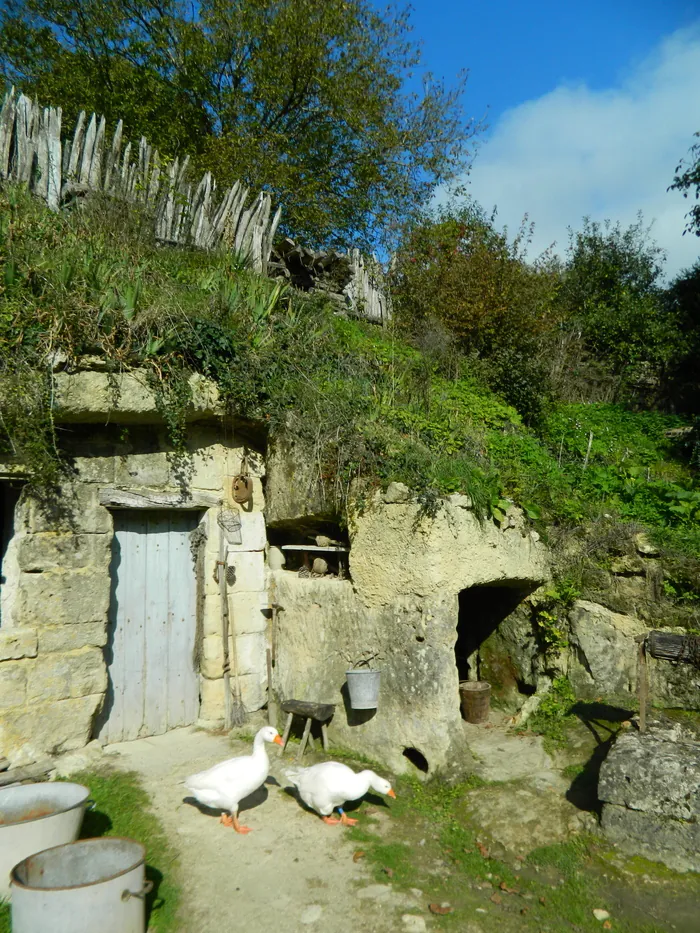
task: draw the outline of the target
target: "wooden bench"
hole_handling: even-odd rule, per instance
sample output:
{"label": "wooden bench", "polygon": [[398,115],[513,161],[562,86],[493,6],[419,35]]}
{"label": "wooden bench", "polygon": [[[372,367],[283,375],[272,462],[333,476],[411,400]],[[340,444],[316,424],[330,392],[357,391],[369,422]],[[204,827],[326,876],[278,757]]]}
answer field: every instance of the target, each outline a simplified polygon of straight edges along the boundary
{"label": "wooden bench", "polygon": [[288,714],[283,736],[283,744],[279,753],[280,757],[284,752],[289,738],[294,715],[302,716],[306,720],[301,743],[297,756],[297,760],[301,760],[308,740],[312,750],[314,749],[314,740],[311,734],[311,727],[313,720],[321,723],[322,744],[324,751],[328,751],[327,722],[332,716],[335,708],[334,704],[322,704],[299,700],[291,699],[281,703],[281,709]]}

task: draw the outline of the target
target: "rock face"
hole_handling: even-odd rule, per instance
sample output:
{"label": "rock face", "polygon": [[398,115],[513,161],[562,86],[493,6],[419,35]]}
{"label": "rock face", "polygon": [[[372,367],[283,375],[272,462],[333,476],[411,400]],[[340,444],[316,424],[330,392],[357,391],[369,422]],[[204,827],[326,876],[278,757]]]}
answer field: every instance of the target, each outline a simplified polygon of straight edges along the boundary
{"label": "rock face", "polygon": [[676,726],[670,728],[652,728],[646,733],[626,733],[618,738],[601,768],[598,793],[603,802],[602,825],[607,835],[625,851],[659,861],[678,871],[700,871],[700,743],[695,736]]}
{"label": "rock face", "polygon": [[548,575],[546,549],[529,535],[511,527],[500,529],[490,520],[479,521],[470,509],[447,500],[434,519],[420,517],[417,503],[396,501],[376,505],[358,519],[352,541],[350,560],[351,574],[360,598],[369,606],[388,605],[401,595],[431,597],[446,593],[458,594],[462,589],[485,584],[506,584],[531,589],[545,580]]}
{"label": "rock face", "polygon": [[637,650],[634,638],[647,630],[643,623],[631,617],[613,612],[598,604],[585,601],[577,601],[570,614],[571,642],[573,650],[570,668],[570,677],[577,693],[584,696],[604,695],[610,697],[618,696],[630,698],[636,691],[637,678],[636,674]]}
{"label": "rock face", "polygon": [[[273,574],[276,598],[279,606],[274,688],[282,700],[292,698],[335,704],[336,710],[329,731],[332,740],[367,755],[398,773],[416,770],[404,753],[412,748],[424,756],[428,775],[451,768],[462,771],[471,760],[462,728],[454,650],[456,634],[457,596],[425,600],[414,597],[397,598],[392,606],[368,608],[357,597],[349,581],[307,578],[280,570]],[[372,657],[371,667],[382,670],[378,709],[355,711],[350,707],[345,674],[363,658]]]}
{"label": "rock face", "polygon": [[[386,502],[379,496],[370,510],[357,518],[351,539],[350,566],[352,580],[308,579],[283,570],[269,574],[279,609],[276,634],[275,691],[282,700],[292,698],[337,704],[330,728],[331,738],[381,762],[396,772],[449,776],[463,772],[471,760],[460,713],[459,678],[455,650],[459,625],[477,626],[479,619],[460,619],[460,591],[481,584],[496,584],[511,583],[514,590],[531,591],[546,578],[545,548],[513,528],[501,531],[491,522],[480,523],[463,504],[446,503],[437,517],[413,530],[419,512],[416,502]],[[382,670],[380,694],[377,710],[355,711],[350,707],[344,673],[362,660],[371,660],[371,666]],[[389,497],[405,498],[404,489],[397,489]]]}
{"label": "rock face", "polygon": [[[649,631],[648,624],[634,617],[614,612],[596,603],[581,600],[576,602],[569,616],[571,633],[569,667],[569,676],[577,695],[586,698],[601,696],[624,704],[634,704],[637,690],[637,648],[635,637]],[[700,709],[700,671],[692,665],[648,657],[650,698],[652,703],[663,708]]]}

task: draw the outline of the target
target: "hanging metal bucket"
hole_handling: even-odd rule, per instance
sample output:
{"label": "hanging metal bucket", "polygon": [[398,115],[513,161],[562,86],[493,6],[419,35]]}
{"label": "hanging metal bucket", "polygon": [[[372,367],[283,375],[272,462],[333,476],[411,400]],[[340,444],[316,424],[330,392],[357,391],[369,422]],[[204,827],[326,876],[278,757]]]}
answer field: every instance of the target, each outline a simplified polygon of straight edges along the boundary
{"label": "hanging metal bucket", "polygon": [[145,933],[145,897],[152,887],[151,882],[145,882],[145,849],[139,842],[114,836],[80,841],[52,848],[28,857],[15,867],[11,876],[13,933],[99,933]]}
{"label": "hanging metal bucket", "polygon": [[365,669],[355,669],[346,671],[346,675],[351,707],[356,710],[377,708],[380,685],[381,671]]}
{"label": "hanging metal bucket", "polygon": [[79,784],[66,782],[22,784],[0,790],[0,900],[10,897],[10,874],[13,867],[28,856],[48,848],[72,842],[78,838],[86,806],[89,802],[90,789]]}

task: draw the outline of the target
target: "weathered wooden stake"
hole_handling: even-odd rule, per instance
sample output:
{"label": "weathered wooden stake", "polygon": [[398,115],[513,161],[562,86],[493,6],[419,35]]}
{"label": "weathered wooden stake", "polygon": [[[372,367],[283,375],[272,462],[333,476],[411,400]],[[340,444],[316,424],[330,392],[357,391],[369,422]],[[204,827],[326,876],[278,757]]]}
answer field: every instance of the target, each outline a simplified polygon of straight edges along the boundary
{"label": "weathered wooden stake", "polygon": [[646,719],[648,687],[647,672],[646,641],[647,635],[642,636],[638,636],[636,640],[638,644],[638,691],[639,713],[639,732],[646,732]]}

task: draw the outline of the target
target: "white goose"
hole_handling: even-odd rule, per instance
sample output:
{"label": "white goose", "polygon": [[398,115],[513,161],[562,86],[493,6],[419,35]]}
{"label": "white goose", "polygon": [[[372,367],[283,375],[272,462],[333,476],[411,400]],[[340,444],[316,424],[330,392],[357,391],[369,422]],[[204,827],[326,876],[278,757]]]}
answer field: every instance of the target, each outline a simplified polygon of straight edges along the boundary
{"label": "white goose", "polygon": [[220,820],[224,825],[233,827],[236,832],[245,834],[252,830],[238,822],[238,812],[240,801],[252,793],[263,784],[269,772],[269,760],[265,746],[266,741],[282,745],[282,741],[276,729],[268,725],[259,730],[254,739],[252,755],[236,757],[222,762],[205,771],[190,776],[183,782],[198,802],[207,807],[229,811],[230,817],[222,812]]}
{"label": "white goose", "polygon": [[[355,800],[363,796],[371,789],[377,792],[395,798],[395,794],[390,783],[371,770],[366,770],[356,773],[342,763],[331,761],[320,763],[307,768],[288,769],[284,773],[297,788],[300,796],[307,806],[319,813],[325,823],[332,824],[356,825],[357,820],[349,818],[341,806],[347,801]],[[333,819],[331,815],[336,807],[340,814],[340,820]]]}

